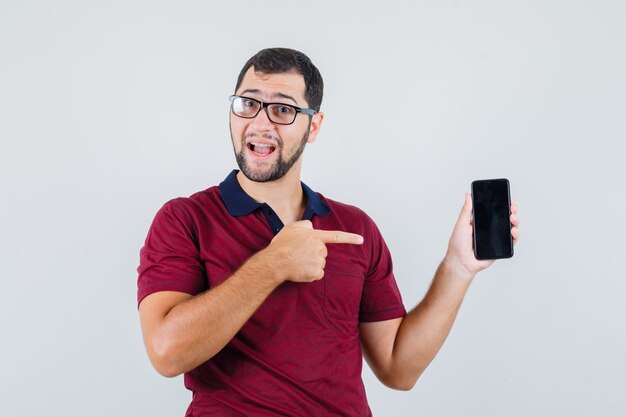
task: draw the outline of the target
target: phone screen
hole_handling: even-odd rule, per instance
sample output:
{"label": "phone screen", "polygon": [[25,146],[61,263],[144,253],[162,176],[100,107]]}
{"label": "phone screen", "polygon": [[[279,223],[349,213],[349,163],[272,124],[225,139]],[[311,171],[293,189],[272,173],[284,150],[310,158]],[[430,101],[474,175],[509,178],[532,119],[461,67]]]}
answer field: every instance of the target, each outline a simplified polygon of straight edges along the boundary
{"label": "phone screen", "polygon": [[474,231],[474,249],[475,257],[480,260],[509,258],[513,256],[513,249],[510,218],[510,196],[509,181],[506,179],[477,180],[472,183],[472,188]]}

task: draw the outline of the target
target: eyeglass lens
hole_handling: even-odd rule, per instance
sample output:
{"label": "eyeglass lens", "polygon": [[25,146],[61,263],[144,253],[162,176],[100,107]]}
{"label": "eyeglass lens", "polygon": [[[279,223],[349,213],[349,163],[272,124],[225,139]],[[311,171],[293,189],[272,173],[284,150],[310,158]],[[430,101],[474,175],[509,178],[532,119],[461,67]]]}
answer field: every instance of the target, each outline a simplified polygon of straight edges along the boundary
{"label": "eyeglass lens", "polygon": [[[284,104],[270,104],[266,106],[268,116],[271,121],[278,124],[291,124],[295,119],[297,112],[294,107]],[[261,103],[255,100],[243,97],[235,97],[232,103],[232,110],[235,115],[245,118],[255,118],[261,109]]]}

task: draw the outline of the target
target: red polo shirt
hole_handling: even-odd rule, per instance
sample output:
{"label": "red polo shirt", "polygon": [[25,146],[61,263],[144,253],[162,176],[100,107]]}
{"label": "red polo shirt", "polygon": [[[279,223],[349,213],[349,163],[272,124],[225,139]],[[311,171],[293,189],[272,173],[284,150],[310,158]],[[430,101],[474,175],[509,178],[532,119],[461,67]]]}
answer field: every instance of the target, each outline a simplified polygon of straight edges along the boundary
{"label": "red polo shirt", "polygon": [[[379,321],[402,317],[406,314],[393,274],[390,253],[374,222],[358,208],[328,199],[302,184],[307,203],[304,218],[312,221],[314,229],[341,230],[364,235],[363,245],[329,245],[324,279],[310,283],[283,282],[266,300],[230,342],[215,356],[194,370],[185,373],[185,384],[194,394],[186,416],[371,416],[361,376],[362,358],[358,324],[365,321]],[[242,190],[233,171],[220,185],[195,194],[190,197],[171,200],[160,209],[153,222],[140,255],[138,286],[138,301],[157,291],[179,291],[195,295],[208,290],[226,279],[252,255],[265,248],[283,225],[268,204],[256,202]]]}

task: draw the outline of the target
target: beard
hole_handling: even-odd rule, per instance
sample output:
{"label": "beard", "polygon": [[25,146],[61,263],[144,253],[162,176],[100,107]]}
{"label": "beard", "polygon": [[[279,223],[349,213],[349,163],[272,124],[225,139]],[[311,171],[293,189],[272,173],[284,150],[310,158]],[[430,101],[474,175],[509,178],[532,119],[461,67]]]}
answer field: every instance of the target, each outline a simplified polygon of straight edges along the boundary
{"label": "beard", "polygon": [[[245,141],[245,135],[241,140],[241,151],[235,153],[237,163],[242,173],[249,179],[256,182],[268,182],[278,180],[288,173],[289,171],[302,155],[309,136],[309,130],[307,129],[294,153],[287,159],[283,159],[283,152],[284,148],[282,140],[274,136],[260,135],[267,138],[275,140],[277,143],[276,149],[273,151],[277,153],[277,159],[269,168],[263,169],[253,169],[246,158],[247,147]],[[231,137],[234,146],[234,140],[231,129]]]}

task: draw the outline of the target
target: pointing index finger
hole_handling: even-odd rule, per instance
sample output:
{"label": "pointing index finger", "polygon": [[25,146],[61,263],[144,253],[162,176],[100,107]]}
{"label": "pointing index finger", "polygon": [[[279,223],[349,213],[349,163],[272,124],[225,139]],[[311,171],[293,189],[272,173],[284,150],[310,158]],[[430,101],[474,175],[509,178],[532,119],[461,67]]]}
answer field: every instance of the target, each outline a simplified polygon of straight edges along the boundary
{"label": "pointing index finger", "polygon": [[362,236],[357,234],[347,232],[339,231],[319,230],[314,231],[318,237],[325,243],[353,244],[362,244],[364,240]]}

